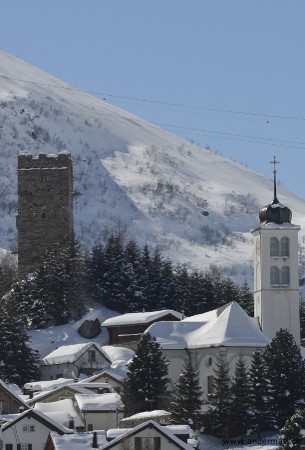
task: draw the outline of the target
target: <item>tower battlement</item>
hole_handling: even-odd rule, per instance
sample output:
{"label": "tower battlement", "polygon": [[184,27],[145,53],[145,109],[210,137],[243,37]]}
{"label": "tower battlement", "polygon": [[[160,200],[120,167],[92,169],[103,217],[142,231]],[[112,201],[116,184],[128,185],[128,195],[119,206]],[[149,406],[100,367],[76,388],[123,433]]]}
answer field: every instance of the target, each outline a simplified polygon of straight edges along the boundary
{"label": "tower battlement", "polygon": [[73,172],[71,155],[66,152],[55,154],[40,154],[36,156],[25,153],[18,154],[18,215],[17,219],[18,237],[18,270],[20,278],[24,278],[26,274],[34,271],[42,261],[46,252],[59,246],[68,244],[73,238]]}

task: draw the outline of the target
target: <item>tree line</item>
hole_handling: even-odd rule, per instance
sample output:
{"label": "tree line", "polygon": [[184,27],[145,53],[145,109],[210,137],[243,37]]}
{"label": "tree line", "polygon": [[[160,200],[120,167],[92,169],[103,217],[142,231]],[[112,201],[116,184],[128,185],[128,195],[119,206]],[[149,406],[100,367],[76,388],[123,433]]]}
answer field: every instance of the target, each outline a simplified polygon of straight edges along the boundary
{"label": "tree line", "polygon": [[[129,241],[125,244],[119,236],[112,235],[105,243],[96,243],[91,252],[85,251],[76,241],[68,246],[53,250],[45,255],[44,261],[32,275],[23,280],[14,282],[7,297],[18,304],[20,312],[31,329],[35,329],[64,324],[81,317],[85,310],[89,298],[114,311],[121,313],[171,309],[181,312],[187,316],[198,314],[217,308],[231,301],[237,301],[249,314],[253,314],[253,297],[246,279],[241,287],[230,279],[223,278],[215,268],[208,272],[191,271],[182,265],[175,265],[168,259],[164,258],[158,248],[151,250],[146,246],[140,248],[135,241]],[[6,283],[2,292],[8,287]]]}

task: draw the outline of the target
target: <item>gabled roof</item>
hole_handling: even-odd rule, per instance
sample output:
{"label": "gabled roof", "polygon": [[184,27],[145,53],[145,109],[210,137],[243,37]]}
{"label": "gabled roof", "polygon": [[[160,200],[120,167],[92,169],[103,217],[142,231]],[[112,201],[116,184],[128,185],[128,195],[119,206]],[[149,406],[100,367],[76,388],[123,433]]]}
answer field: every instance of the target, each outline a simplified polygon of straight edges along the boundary
{"label": "gabled roof", "polygon": [[65,427],[59,424],[41,412],[33,409],[29,409],[25,411],[12,420],[4,424],[2,428],[3,433],[9,428],[13,426],[20,421],[25,417],[34,419],[42,424],[48,428],[52,431],[55,431],[60,434],[70,433],[74,431]]}
{"label": "gabled roof", "polygon": [[83,380],[79,381],[78,384],[82,384],[83,382],[88,383],[88,382],[93,383],[94,383],[99,379],[102,377],[106,377],[110,378],[119,383],[123,383],[127,376],[127,369],[122,367],[118,367],[114,368],[108,368],[103,370],[103,371]]}
{"label": "gabled roof", "polygon": [[4,391],[13,399],[22,406],[26,409],[30,408],[29,407],[19,396],[9,389],[9,387],[0,379],[0,391],[1,389]]}
{"label": "gabled roof", "polygon": [[74,422],[75,427],[83,427],[84,425],[83,420],[79,416],[72,399],[58,400],[60,401],[41,403],[36,403],[34,410],[42,413],[59,424],[64,427],[68,427],[70,421],[72,417]]}
{"label": "gabled roof", "polygon": [[168,315],[171,315],[180,320],[182,319],[182,314],[173,310],[162,310],[158,311],[149,312],[133,313],[129,313],[107,319],[100,325],[104,327],[127,325],[142,324],[148,324],[153,321],[159,319]]}
{"label": "gabled roof", "polygon": [[160,434],[170,441],[173,444],[177,447],[182,450],[193,450],[193,447],[185,443],[180,439],[178,438],[168,429],[151,420],[138,425],[130,430],[114,439],[107,444],[102,447],[103,450],[107,450],[110,449],[126,439],[134,436],[140,432],[148,428],[152,428],[156,430]]}
{"label": "gabled roof", "polygon": [[93,342],[83,343],[65,346],[61,346],[46,356],[43,360],[44,364],[48,365],[59,364],[73,363],[77,361],[84,353],[92,347],[100,353],[110,364],[111,362],[108,357],[102,349],[101,346]]}
{"label": "gabled roof", "polygon": [[232,302],[212,311],[187,318],[179,322],[159,322],[150,326],[146,331],[156,338],[163,349],[186,349],[226,346],[257,347],[264,347],[270,343],[270,339],[265,336],[260,329],[256,321],[248,316],[238,303]]}
{"label": "gabled roof", "polygon": [[79,394],[89,394],[92,392],[84,386],[82,386],[77,383],[67,385],[58,387],[57,389],[52,389],[54,390],[40,392],[39,394],[35,395],[34,395],[32,399],[27,400],[28,405],[33,405],[37,403],[38,402],[43,402],[50,398],[51,398],[55,395],[56,396],[60,394],[62,392],[70,391],[72,395]]}

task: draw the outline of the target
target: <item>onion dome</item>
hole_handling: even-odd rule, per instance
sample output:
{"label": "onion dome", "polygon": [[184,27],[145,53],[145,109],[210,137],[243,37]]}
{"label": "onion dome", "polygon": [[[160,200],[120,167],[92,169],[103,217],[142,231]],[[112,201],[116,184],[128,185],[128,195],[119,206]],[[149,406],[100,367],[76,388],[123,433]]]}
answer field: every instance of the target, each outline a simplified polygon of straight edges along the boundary
{"label": "onion dome", "polygon": [[274,159],[270,162],[274,165],[273,176],[274,174],[274,197],[272,202],[266,206],[260,209],[259,214],[260,224],[263,225],[269,223],[281,224],[286,223],[291,223],[292,217],[292,213],[290,209],[279,202],[277,198],[276,191],[276,174],[277,172],[275,168],[278,163],[274,155]]}
{"label": "onion dome", "polygon": [[290,209],[279,202],[276,196],[271,203],[264,207],[260,209],[259,214],[260,223],[261,225],[269,223],[281,224],[286,223],[291,223],[292,213]]}

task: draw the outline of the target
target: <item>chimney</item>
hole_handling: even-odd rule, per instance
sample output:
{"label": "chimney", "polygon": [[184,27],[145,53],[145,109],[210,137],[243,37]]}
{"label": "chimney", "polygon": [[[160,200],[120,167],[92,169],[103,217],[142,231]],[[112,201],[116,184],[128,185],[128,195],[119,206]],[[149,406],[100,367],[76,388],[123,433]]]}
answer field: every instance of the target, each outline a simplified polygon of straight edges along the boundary
{"label": "chimney", "polygon": [[97,434],[95,430],[93,434],[92,444],[92,448],[98,448],[98,445]]}

